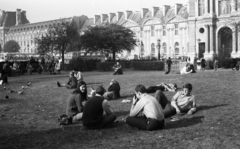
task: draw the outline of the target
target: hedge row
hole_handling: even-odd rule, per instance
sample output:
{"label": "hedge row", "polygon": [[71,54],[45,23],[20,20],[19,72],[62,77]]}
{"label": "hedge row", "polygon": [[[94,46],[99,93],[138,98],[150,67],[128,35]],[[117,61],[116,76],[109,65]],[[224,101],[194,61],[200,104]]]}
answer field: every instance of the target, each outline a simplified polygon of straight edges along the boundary
{"label": "hedge row", "polygon": [[153,61],[149,62],[151,61],[147,62],[138,62],[132,61],[131,64],[131,68],[132,68],[136,70],[164,70],[164,62]]}
{"label": "hedge row", "polygon": [[[97,70],[102,71],[106,71],[113,70],[113,66],[117,63],[115,62],[98,62],[96,65]],[[124,61],[120,62],[120,63],[123,69],[124,68],[130,68],[130,61]]]}
{"label": "hedge row", "polygon": [[96,63],[97,63],[101,60],[84,60],[80,58],[74,58],[76,59],[72,59],[69,63],[70,64],[65,64],[65,69],[70,70],[85,71],[89,71],[96,70]]}

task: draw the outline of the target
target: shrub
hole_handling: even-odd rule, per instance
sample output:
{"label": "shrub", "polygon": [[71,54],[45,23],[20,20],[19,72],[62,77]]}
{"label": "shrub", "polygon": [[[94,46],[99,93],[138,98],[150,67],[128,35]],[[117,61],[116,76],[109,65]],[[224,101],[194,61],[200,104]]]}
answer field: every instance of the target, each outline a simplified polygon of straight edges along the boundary
{"label": "shrub", "polygon": [[206,69],[213,69],[214,67],[214,61],[212,60],[206,60]]}

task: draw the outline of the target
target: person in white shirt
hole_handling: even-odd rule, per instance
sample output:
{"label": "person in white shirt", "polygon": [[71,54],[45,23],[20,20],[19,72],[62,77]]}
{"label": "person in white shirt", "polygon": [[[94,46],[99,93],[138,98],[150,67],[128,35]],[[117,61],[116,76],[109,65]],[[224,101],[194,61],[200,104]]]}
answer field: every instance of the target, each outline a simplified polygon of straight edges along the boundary
{"label": "person in white shirt", "polygon": [[181,69],[180,74],[188,74],[192,73],[192,69],[190,69],[190,65],[191,64],[187,63],[186,66],[185,66]]}
{"label": "person in white shirt", "polygon": [[159,90],[155,92],[155,97],[158,101],[162,107],[165,118],[167,118],[177,114],[187,113],[187,114],[191,115],[197,111],[195,96],[191,94],[192,89],[192,85],[189,83],[188,83],[183,86],[183,91],[180,91],[175,94],[172,98],[171,101],[169,101],[162,91]]}
{"label": "person in white shirt", "polygon": [[130,111],[129,117],[127,117],[126,122],[128,124],[131,126],[136,127],[142,130],[149,130],[149,131],[163,128],[165,123],[164,120],[164,116],[162,108],[156,99],[152,96],[146,93],[146,89],[145,86],[141,85],[137,85],[135,89],[135,95],[133,98],[133,102]]}

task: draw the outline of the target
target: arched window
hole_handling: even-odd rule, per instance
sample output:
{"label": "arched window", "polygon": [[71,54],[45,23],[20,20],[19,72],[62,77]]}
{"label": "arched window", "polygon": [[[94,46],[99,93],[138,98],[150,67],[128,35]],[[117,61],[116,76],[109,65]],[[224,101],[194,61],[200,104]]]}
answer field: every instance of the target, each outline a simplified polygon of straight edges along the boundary
{"label": "arched window", "polygon": [[179,43],[177,41],[175,44],[174,50],[175,48],[175,55],[178,56],[179,54]]}
{"label": "arched window", "polygon": [[155,57],[155,44],[153,42],[151,45],[151,56],[154,57]]}
{"label": "arched window", "polygon": [[163,52],[163,54],[166,55],[167,53],[167,44],[165,43],[164,42],[162,46]]}
{"label": "arched window", "polygon": [[204,15],[205,11],[205,7],[204,0],[199,0],[198,3],[199,8],[198,6],[199,10],[199,16],[200,16]]}

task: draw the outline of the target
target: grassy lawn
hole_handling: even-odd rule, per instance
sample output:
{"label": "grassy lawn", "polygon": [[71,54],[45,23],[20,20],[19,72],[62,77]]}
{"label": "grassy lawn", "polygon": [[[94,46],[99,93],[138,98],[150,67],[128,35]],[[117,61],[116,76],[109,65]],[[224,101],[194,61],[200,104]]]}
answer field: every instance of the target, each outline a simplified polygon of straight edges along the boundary
{"label": "grassy lawn", "polygon": [[[56,82],[59,81],[63,83],[68,79],[68,72],[60,75],[50,75],[46,74],[40,75],[26,75],[9,78],[10,85],[5,86],[17,91],[24,85],[31,81],[32,85],[28,88],[24,90],[24,95],[19,95],[5,90],[0,85],[0,149],[8,148],[13,149],[37,148],[64,149],[89,148],[159,148],[184,149],[188,148],[199,149],[210,149],[214,148],[219,149],[235,149],[240,148],[240,76],[240,72],[235,72],[231,70],[220,70],[216,72],[212,71],[198,72],[195,74],[185,75],[173,74],[165,75],[163,71],[135,71],[129,70],[124,72],[124,75],[118,76],[113,76],[111,72],[84,72],[83,76],[89,87],[103,84],[106,88],[111,79],[116,79],[121,85],[121,92],[122,98],[114,101],[110,101],[113,111],[117,113],[119,122],[116,126],[108,129],[94,130],[86,130],[79,124],[64,128],[58,126],[56,117],[65,113],[65,106],[67,97],[72,90],[57,87]],[[161,130],[149,132],[136,129],[129,126],[122,121],[128,115],[131,103],[122,103],[122,99],[131,99],[134,92],[134,89],[137,84],[143,84],[147,86],[158,84],[162,82],[171,83],[176,83],[181,86],[188,82],[193,83],[193,92],[196,96],[197,103],[199,110],[196,114],[189,116],[185,115],[181,117],[179,121],[171,122],[168,118],[166,127]],[[169,99],[175,94],[165,92]],[[11,98],[7,100],[4,99],[7,94]]]}

